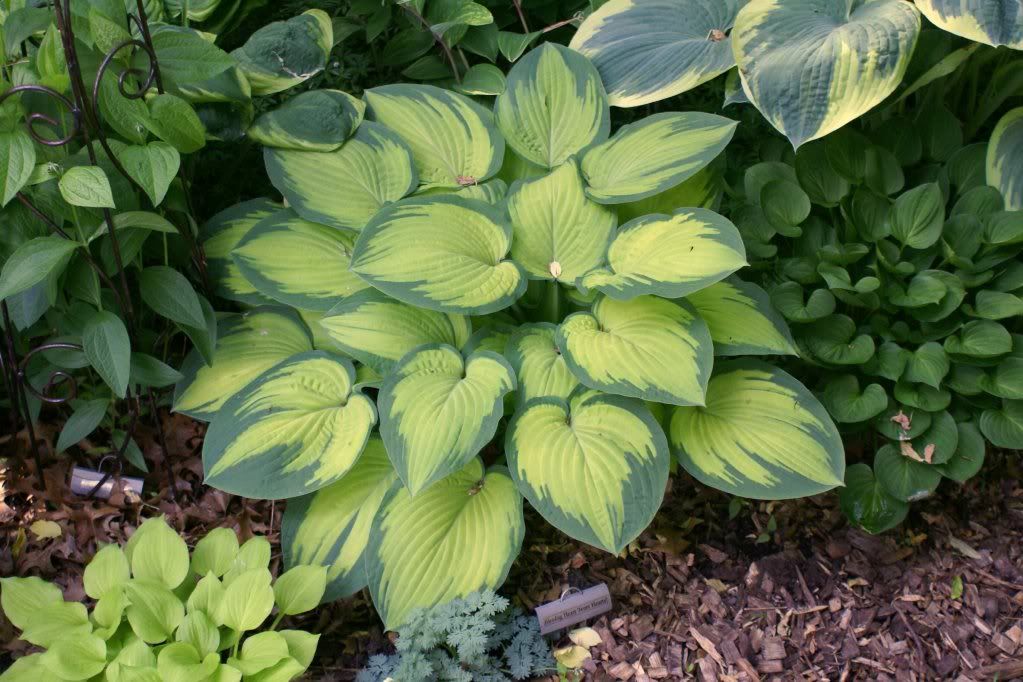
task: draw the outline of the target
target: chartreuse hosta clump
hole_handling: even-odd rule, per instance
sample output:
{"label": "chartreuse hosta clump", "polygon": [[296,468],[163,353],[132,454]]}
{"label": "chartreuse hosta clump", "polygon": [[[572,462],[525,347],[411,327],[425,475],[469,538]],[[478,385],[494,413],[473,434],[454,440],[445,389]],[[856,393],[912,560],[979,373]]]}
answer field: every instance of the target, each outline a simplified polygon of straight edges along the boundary
{"label": "chartreuse hosta clump", "polygon": [[731,211],[753,260],[763,259],[771,299],[791,325],[803,361],[815,365],[813,389],[849,438],[880,443],[870,451],[872,463],[855,463],[847,469],[841,503],[852,520],[875,533],[897,525],[906,515],[909,502],[930,495],[944,478],[961,483],[981,470],[987,444],[1006,449],[1023,449],[1023,263],[1023,208],[1015,198],[1023,154],[1015,111],[1007,114],[988,142],[964,145],[960,123],[944,108],[942,126],[915,126],[895,116],[871,134],[849,129],[801,148],[788,161],[761,162],[745,171],[743,201]]}
{"label": "chartreuse hosta clump", "polygon": [[[190,557],[186,543],[161,517],[144,522],[124,546],[106,545],[97,552],[84,571],[84,590],[93,605],[64,601],[60,588],[37,577],[0,579],[0,605],[6,618],[21,631],[20,639],[45,651],[20,658],[0,676],[3,682],[106,680],[113,682],[284,682],[300,677],[311,664],[320,636],[298,630],[277,630],[283,618],[311,610],[319,604],[327,582],[324,566],[296,565],[274,580],[269,570],[271,547],[267,539],[257,536],[240,545],[233,529],[215,529],[198,542]],[[275,618],[263,627],[274,612]]]}
{"label": "chartreuse hosta clump", "polygon": [[814,494],[841,485],[845,462],[837,430],[813,395],[790,376],[759,360],[725,361],[726,356],[796,354],[795,342],[763,289],[736,276],[747,260],[737,227],[711,209],[719,195],[713,161],[730,141],[735,122],[704,113],[660,113],[611,132],[606,91],[596,68],[579,52],[549,43],[524,56],[508,75],[508,89],[491,104],[430,86],[394,85],[368,90],[363,102],[338,96],[302,95],[314,114],[343,107],[345,140],[314,133],[284,105],[259,132],[270,177],[287,205],[257,199],[226,210],[207,225],[204,236],[222,293],[252,308],[221,319],[221,339],[209,366],[196,354],[185,366],[175,409],[213,421],[203,450],[207,481],[227,491],[256,498],[291,497],[282,529],[286,562],[328,566],[327,598],[346,596],[367,585],[386,626],[394,629],[413,611],[502,582],[524,539],[523,498],[564,533],[612,553],[621,552],[650,523],[662,500],[673,454],[691,474],[712,486],[749,497],[780,498]]}

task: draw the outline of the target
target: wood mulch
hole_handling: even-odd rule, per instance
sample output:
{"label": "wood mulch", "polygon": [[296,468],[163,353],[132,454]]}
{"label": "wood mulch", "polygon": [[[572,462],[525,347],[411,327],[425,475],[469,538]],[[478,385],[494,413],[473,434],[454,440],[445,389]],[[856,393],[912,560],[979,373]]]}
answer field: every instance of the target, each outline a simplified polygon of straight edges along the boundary
{"label": "wood mulch", "polygon": [[[621,558],[567,540],[527,507],[526,545],[502,591],[527,609],[556,598],[566,589],[606,582],[614,598],[614,610],[590,623],[603,640],[584,665],[585,679],[598,681],[684,679],[732,682],[787,680],[1006,680],[1023,678],[1023,489],[1016,466],[1018,453],[994,453],[984,479],[960,488],[944,484],[938,496],[915,505],[906,524],[878,538],[847,527],[833,494],[794,502],[728,504],[730,498],[702,487],[683,474],[674,479],[658,519]],[[119,495],[108,501],[83,501],[65,489],[71,461],[62,458],[46,465],[46,493],[30,478],[12,476],[12,458],[0,463],[0,575],[39,575],[58,582],[69,599],[84,599],[80,575],[99,542],[124,542],[142,518],[163,512],[192,545],[211,528],[226,524],[244,536],[263,534],[278,542],[282,505],[233,497],[201,486],[201,426],[181,417],[167,417],[165,424],[178,485],[175,502],[155,465],[142,502]],[[290,625],[324,633],[309,680],[351,680],[368,655],[390,647],[365,592],[297,619]],[[0,666],[26,651],[11,625],[0,617]],[[0,458],[25,449],[18,435],[0,438]],[[39,537],[31,524],[41,520],[56,522],[60,535]],[[151,459],[159,456],[142,433],[138,439]]]}

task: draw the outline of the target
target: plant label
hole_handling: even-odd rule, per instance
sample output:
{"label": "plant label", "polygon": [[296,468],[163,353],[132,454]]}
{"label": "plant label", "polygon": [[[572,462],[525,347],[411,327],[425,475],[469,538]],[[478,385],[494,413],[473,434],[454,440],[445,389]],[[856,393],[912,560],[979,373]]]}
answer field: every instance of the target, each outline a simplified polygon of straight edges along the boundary
{"label": "plant label", "polygon": [[577,590],[567,591],[560,599],[538,606],[535,610],[539,623],[541,634],[546,634],[581,622],[607,612],[611,610],[612,603],[607,584],[601,583],[583,590]]}

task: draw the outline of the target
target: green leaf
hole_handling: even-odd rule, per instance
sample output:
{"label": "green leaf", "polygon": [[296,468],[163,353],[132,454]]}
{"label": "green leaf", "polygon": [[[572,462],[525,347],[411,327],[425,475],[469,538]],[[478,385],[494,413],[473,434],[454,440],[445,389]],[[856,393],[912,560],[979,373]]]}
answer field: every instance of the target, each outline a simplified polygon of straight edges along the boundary
{"label": "green leaf", "polygon": [[767,293],[757,285],[742,281],[734,276],[692,293],[686,297],[709,328],[716,356],[755,355],[798,355],[793,338],[784,319],[774,308]]}
{"label": "green leaf", "polygon": [[32,139],[23,129],[0,133],[0,204],[6,206],[26,184],[31,176],[36,162],[36,153]]}
{"label": "green leaf", "polygon": [[172,385],[181,380],[183,376],[176,370],[155,358],[144,353],[132,352],[131,357],[129,383],[148,387],[161,388]]}
{"label": "green leaf", "polygon": [[1004,199],[1006,211],[1023,211],[1023,154],[1023,106],[1008,112],[1000,119],[993,132],[988,145],[986,164],[986,182],[1000,191]]}
{"label": "green leaf", "polygon": [[607,267],[594,270],[582,277],[578,284],[582,290],[595,289],[616,299],[628,300],[640,295],[652,294],[668,298],[677,298],[689,295],[725,278],[747,264],[745,250],[740,233],[729,220],[709,210],[697,208],[676,210],[671,216],[656,214],[635,219],[621,226],[607,250]]}
{"label": "green leaf", "polygon": [[815,289],[804,302],[803,288],[796,282],[789,281],[775,287],[770,292],[771,302],[783,315],[787,320],[794,322],[811,322],[827,317],[834,312],[836,304],[834,295],[826,289]]}
{"label": "green leaf", "polygon": [[696,112],[655,114],[621,127],[611,139],[586,151],[582,159],[582,173],[588,184],[587,194],[597,202],[607,204],[627,203],[661,193],[688,179],[707,165],[722,152],[734,133],[737,122],[715,115]]}
{"label": "green leaf", "polygon": [[920,31],[920,16],[911,4],[900,0],[876,0],[864,3],[850,3],[845,0],[811,0],[799,3],[780,3],[773,0],[752,0],[739,11],[732,34],[732,44],[745,92],[760,112],[798,148],[806,142],[822,137],[864,114],[885,99],[900,83],[907,68]]}
{"label": "green leaf", "polygon": [[536,31],[524,34],[507,31],[499,31],[497,37],[499,52],[510,62],[514,62],[518,60],[526,49],[541,35],[541,31]]}
{"label": "green leaf", "polygon": [[131,580],[124,585],[130,603],[126,611],[127,619],[135,635],[148,644],[159,644],[171,639],[184,617],[184,608],[180,600],[162,583],[138,580]]}
{"label": "green leaf", "polygon": [[572,537],[615,554],[619,553],[648,526],[660,506],[668,476],[669,462],[668,444],[663,432],[647,408],[638,400],[603,394],[582,388],[568,399],[540,397],[529,401],[517,413],[508,427],[505,446],[512,475],[519,490],[547,521]]}
{"label": "green leaf", "polygon": [[120,591],[131,575],[128,561],[119,545],[112,544],[105,546],[96,553],[86,567],[83,575],[84,589],[87,595],[95,599],[100,599],[112,591]]}
{"label": "green leaf", "polygon": [[411,149],[420,183],[427,186],[453,187],[482,182],[498,172],[504,155],[504,141],[495,127],[492,114],[465,96],[428,85],[397,84],[368,89],[365,95],[371,120],[382,124],[399,135]]}
{"label": "green leaf", "polygon": [[149,112],[148,126],[156,136],[182,153],[193,153],[204,147],[206,142],[205,128],[191,105],[183,99],[171,94],[158,94],[147,101]]}
{"label": "green leaf", "polygon": [[516,388],[514,371],[502,356],[486,351],[479,351],[466,358],[450,345],[420,346],[396,364],[383,383],[378,398],[381,420],[380,431],[392,464],[411,495],[418,495],[437,481],[462,469],[493,437],[503,414],[503,396]]}
{"label": "green leaf", "polygon": [[823,403],[827,408],[830,415],[839,423],[859,423],[872,419],[884,411],[888,405],[888,397],[883,387],[875,383],[866,385],[861,392],[858,378],[851,374],[842,374],[829,380],[821,397]]}
{"label": "green leaf", "polygon": [[84,353],[90,364],[118,397],[125,397],[130,374],[131,349],[129,336],[124,324],[118,316],[108,311],[98,311],[90,316],[85,323],[82,334],[82,342]]}
{"label": "green leaf", "polygon": [[224,589],[223,585],[215,575],[207,574],[199,580],[187,600],[187,607],[188,613],[202,612],[214,619],[218,612],[219,605],[223,597]]}
{"label": "green leaf", "polygon": [[[466,95],[487,96],[498,96],[505,92],[507,86],[504,74],[499,68],[491,64],[475,64],[462,77],[461,83],[456,84],[455,89],[459,92]],[[466,47],[463,41],[462,46]]]}
{"label": "green leaf", "polygon": [[33,606],[34,610],[22,633],[20,638],[39,647],[48,648],[59,640],[64,639],[88,636],[93,630],[86,608],[83,604],[60,601],[55,601]]}
{"label": "green leaf", "polygon": [[281,541],[286,566],[314,565],[327,567],[327,583],[323,601],[330,601],[353,594],[367,585],[362,560],[373,520],[387,492],[397,479],[380,437],[373,435],[369,440],[363,453],[350,471],[337,482],[309,495],[289,500],[282,520]]}
{"label": "green leaf", "polygon": [[1023,400],[1003,400],[1001,409],[991,409],[983,411],[979,423],[979,427],[984,436],[992,445],[1002,448],[1016,450],[1023,449]]}
{"label": "green leaf", "polygon": [[927,248],[937,242],[941,235],[945,215],[944,199],[937,183],[929,183],[903,193],[896,199],[891,215],[892,235],[906,246],[919,249]]}
{"label": "green leaf", "polygon": [[596,69],[586,58],[571,50],[555,43],[544,43],[515,64],[509,73],[506,91],[497,97],[494,107],[496,122],[507,143],[524,159],[547,168],[555,168],[588,147],[607,139],[610,128],[610,115],[604,88]]}
{"label": "green leaf", "polygon": [[188,575],[189,561],[188,547],[182,538],[161,518],[148,519],[139,530],[140,534],[137,542],[133,545],[131,557],[131,568],[133,577],[137,580],[162,584],[172,590],[178,587]]}
{"label": "green leaf", "polygon": [[251,34],[243,46],[230,53],[237,61],[242,72],[250,83],[253,95],[268,95],[283,91],[314,76],[325,68],[333,42],[332,22],[329,15],[318,9],[311,9],[285,21],[277,21],[266,25]]}
{"label": "green leaf", "polygon": [[901,453],[897,447],[889,444],[881,447],[875,455],[874,470],[878,480],[888,493],[898,500],[909,502],[927,497],[935,491],[941,479],[941,473],[935,466],[916,461]]}
{"label": "green leaf", "polygon": [[205,659],[201,659],[199,654],[193,645],[185,642],[176,642],[163,647],[158,656],[158,669],[161,679],[167,682],[191,682],[195,680],[207,680],[216,669],[219,663],[219,656],[212,654]]}
{"label": "green leaf", "polygon": [[845,474],[845,486],[839,493],[841,507],[847,518],[868,532],[878,534],[897,526],[904,520],[908,511],[908,504],[891,496],[875,477],[870,465],[859,463],[848,467]]}
{"label": "green leaf", "polygon": [[958,445],[952,457],[937,467],[944,477],[960,482],[964,482],[977,474],[983,466],[987,446],[983,436],[975,424],[971,422],[957,423],[958,437]]}
{"label": "green leaf", "polygon": [[874,355],[875,347],[873,338],[867,334],[859,334],[855,322],[845,315],[831,315],[817,321],[808,330],[803,340],[814,357],[823,362],[834,365],[857,365],[865,363]]}
{"label": "green leaf", "polygon": [[24,656],[15,660],[0,677],[3,682],[37,682],[50,672],[42,663],[42,653],[37,653]]}
{"label": "green leaf", "polygon": [[517,398],[520,406],[533,398],[548,397],[567,400],[580,383],[571,372],[556,343],[557,326],[549,323],[521,324],[507,341],[506,356],[517,377]]}
{"label": "green leaf", "polygon": [[363,123],[351,138],[338,149],[328,152],[315,152],[268,148],[264,150],[264,158],[270,180],[297,213],[305,219],[338,228],[360,231],[379,210],[409,194],[416,188],[418,179],[412,161],[412,154],[404,142],[392,131],[373,123]]}
{"label": "green leaf", "polygon": [[63,452],[88,436],[98,427],[106,413],[110,401],[106,397],[83,402],[77,405],[61,431],[56,447],[57,452]]}
{"label": "green leaf", "polygon": [[996,322],[985,320],[976,320],[967,323],[961,327],[957,333],[946,337],[944,341],[944,349],[948,354],[962,356],[969,358],[988,359],[1008,353],[1012,350],[1012,340],[1011,336],[1004,326]]}
{"label": "green leaf", "polygon": [[144,145],[129,145],[119,149],[116,156],[132,179],[140,185],[154,206],[158,206],[163,200],[180,166],[180,155],[174,147],[164,142],[157,141]]}
{"label": "green leaf", "polygon": [[833,168],[828,158],[826,142],[822,141],[802,146],[796,154],[794,163],[799,185],[814,203],[828,207],[837,206],[842,199],[849,195],[851,188],[850,182]]}
{"label": "green leaf", "polygon": [[41,656],[40,662],[51,674],[62,680],[87,680],[102,672],[106,666],[107,647],[103,639],[94,635],[71,637],[58,640]]}
{"label": "green leaf", "polygon": [[28,290],[53,276],[59,275],[67,265],[79,244],[71,240],[53,236],[33,238],[20,245],[6,260],[0,273],[0,299],[9,299]]}
{"label": "green leaf", "polygon": [[189,281],[180,273],[171,267],[163,266],[153,266],[143,269],[139,276],[139,283],[143,301],[157,314],[186,326],[201,327],[205,325],[204,315],[198,296]]}
{"label": "green leaf", "polygon": [[813,495],[841,485],[845,466],[843,445],[840,436],[825,409],[805,387],[785,372],[756,360],[739,360],[725,363],[717,367],[708,387],[705,407],[677,407],[670,423],[669,439],[679,461],[688,472],[703,483],[738,496],[756,499],[788,499]]}
{"label": "green leaf", "polygon": [[520,550],[524,532],[521,498],[505,468],[496,466],[486,472],[479,459],[474,459],[462,470],[437,483],[413,498],[400,482],[394,484],[374,521],[366,551],[365,566],[372,600],[387,630],[394,630],[403,624],[412,610],[440,605],[484,588],[496,589],[503,583],[512,562]]}
{"label": "green leaf", "polygon": [[163,24],[153,28],[152,40],[162,76],[166,81],[169,88],[177,90],[207,81],[232,68],[237,63],[234,59],[215,45],[196,30]]}
{"label": "green leaf", "polygon": [[111,187],[108,179],[102,168],[95,166],[76,166],[67,170],[61,177],[58,184],[61,194],[65,201],[74,206],[104,208],[115,208]]}
{"label": "green leaf", "polygon": [[785,180],[774,180],[763,185],[760,192],[759,203],[769,224],[776,230],[786,236],[792,236],[799,233],[797,226],[806,220],[810,213],[811,209],[810,199],[798,184]]}
{"label": "green leaf", "polygon": [[273,588],[275,597],[275,601],[280,612],[286,615],[295,615],[307,612],[318,606],[324,594],[326,586],[327,568],[323,566],[305,565],[299,565],[288,570],[278,578]]}
{"label": "green leaf", "polygon": [[726,72],[735,64],[730,39],[725,35],[733,25],[737,11],[743,3],[737,0],[611,0],[589,15],[572,38],[571,46],[593,61],[608,91],[611,105],[622,107],[634,107],[666,99],[690,90]]}
{"label": "green leaf", "polygon": [[236,533],[231,528],[218,528],[211,531],[197,543],[192,553],[190,564],[191,572],[199,576],[204,576],[211,573],[217,577],[222,577],[231,567],[239,551],[239,545]]}
{"label": "green leaf", "polygon": [[17,628],[21,630],[27,630],[39,617],[39,611],[46,606],[57,603],[63,603],[63,596],[60,588],[37,577],[22,578],[18,577],[0,578],[0,605],[7,619]]}
{"label": "green leaf", "polygon": [[947,356],[940,343],[929,342],[922,345],[909,356],[905,372],[901,379],[906,381],[924,383],[936,389],[940,389],[942,381],[950,369],[950,364]]}
{"label": "green leaf", "polygon": [[289,99],[281,106],[260,116],[245,134],[256,143],[269,147],[320,152],[328,152],[337,149],[356,132],[363,120],[366,104],[342,91],[325,89],[304,92]]}
{"label": "green leaf", "polygon": [[917,0],[916,5],[928,20],[939,28],[972,41],[996,47],[1006,45],[1018,50],[1023,50],[1023,18],[1013,0]]}
{"label": "green leaf", "polygon": [[216,624],[208,614],[202,611],[194,611],[187,613],[175,634],[176,641],[190,644],[196,651],[201,658],[219,650],[221,637]]}
{"label": "green leaf", "polygon": [[227,587],[219,606],[217,620],[225,626],[239,632],[254,630],[258,628],[272,611],[274,603],[274,594],[271,586],[272,576],[266,568],[253,568],[239,574]]}
{"label": "green leaf", "polygon": [[225,403],[214,418],[203,445],[203,462],[206,482],[222,490],[251,498],[268,499],[293,497],[310,493],[339,479],[351,468],[360,454],[376,421],[376,409],[372,399],[353,391],[355,371],[350,361],[322,351],[310,351],[295,355],[265,371]]}
{"label": "green leaf", "polygon": [[287,642],[281,634],[271,631],[254,634],[246,639],[237,658],[229,658],[229,664],[241,671],[246,679],[252,679],[260,672],[277,664],[289,655]]}

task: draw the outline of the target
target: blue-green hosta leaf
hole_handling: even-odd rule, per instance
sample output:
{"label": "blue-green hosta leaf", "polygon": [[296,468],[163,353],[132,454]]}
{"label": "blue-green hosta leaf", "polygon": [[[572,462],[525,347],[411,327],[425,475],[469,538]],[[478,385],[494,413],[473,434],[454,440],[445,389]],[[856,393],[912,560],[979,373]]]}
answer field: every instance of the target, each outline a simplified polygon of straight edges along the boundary
{"label": "blue-green hosta leaf", "polygon": [[864,114],[885,99],[901,81],[908,65],[920,30],[921,18],[913,5],[902,0],[877,0],[855,3],[844,0],[808,0],[801,2],[780,2],[776,0],[752,0],[739,11],[732,34],[732,44],[746,94],[763,115],[798,148],[805,142],[822,137]]}
{"label": "blue-green hosta leaf", "polygon": [[413,609],[433,607],[484,588],[496,589],[504,582],[512,562],[520,550],[524,532],[521,497],[505,467],[493,467],[487,472],[477,457],[462,469],[413,498],[399,482],[395,483],[374,520],[364,561],[371,597],[386,629],[393,630],[400,626]]}
{"label": "blue-green hosta leaf", "polygon": [[242,72],[251,85],[252,93],[256,95],[266,95],[280,92],[306,80],[324,69],[333,44],[332,20],[323,10],[313,9],[285,21],[277,21],[264,26],[251,35],[242,47],[230,53],[237,61]]}
{"label": "blue-green hosta leaf", "polygon": [[730,40],[725,34],[733,25],[741,0],[610,0],[585,19],[569,45],[591,59],[600,73],[611,104],[620,107],[633,107],[669,98],[692,89],[727,71],[735,64]]}
{"label": "blue-green hosta leaf", "polygon": [[1001,409],[992,409],[984,411],[979,422],[979,427],[984,436],[991,444],[1001,448],[1017,450],[1023,449],[1023,400],[1003,400]]}
{"label": "blue-green hosta leaf", "polygon": [[651,296],[641,296],[626,302],[604,297],[598,298],[591,311],[572,314],[563,321],[556,335],[556,342],[570,370],[585,386],[615,394],[678,405],[702,405],[713,362],[713,343],[706,324],[691,305],[684,301],[671,301]]}
{"label": "blue-green hosta leaf", "polygon": [[365,103],[349,94],[336,90],[325,89],[304,92],[289,99],[281,106],[260,116],[248,130],[246,134],[252,140],[267,147],[326,152],[336,149],[354,134],[364,118]]}
{"label": "blue-green hosta leaf", "polygon": [[868,464],[858,463],[847,468],[845,475],[845,487],[839,493],[841,508],[850,520],[868,532],[875,534],[891,529],[902,522],[908,513],[908,504],[890,495],[881,483],[875,478],[873,471]]}
{"label": "blue-green hosta leaf", "polygon": [[338,304],[321,319],[320,325],[340,349],[383,375],[389,374],[394,364],[414,348],[427,344],[447,344],[460,349],[471,335],[470,319],[462,315],[439,312],[410,305],[393,299],[374,289],[368,289],[351,296]]}
{"label": "blue-green hosta leaf", "polygon": [[207,433],[203,448],[203,460],[206,483],[228,492],[257,499],[288,498],[311,493],[338,480],[355,464],[376,422],[376,409],[371,399],[353,391],[356,371],[350,361],[322,351],[310,351],[295,355],[264,372],[226,402],[218,412]]}
{"label": "blue-green hosta leaf", "polygon": [[821,397],[823,403],[828,409],[829,414],[839,423],[860,423],[873,418],[887,409],[888,397],[883,387],[875,383],[866,385],[861,391],[858,378],[851,374],[837,376],[829,380]]}
{"label": "blue-green hosta leaf", "polygon": [[366,578],[362,561],[373,520],[385,495],[397,478],[382,441],[376,436],[371,436],[362,454],[352,469],[338,481],[309,495],[290,500],[283,517],[281,542],[286,567],[305,565],[326,565],[328,584],[323,598],[326,602],[349,596],[366,586]]}
{"label": "blue-green hosta leaf", "polygon": [[261,293],[276,301],[309,311],[327,311],[343,299],[369,286],[348,270],[355,239],[354,235],[321,224],[309,222],[298,217],[292,209],[284,209],[257,223],[239,243],[232,253],[232,258],[242,274]]}
{"label": "blue-green hosta leaf", "polygon": [[1011,211],[1023,211],[1023,106],[1007,112],[998,123],[989,142],[986,165],[986,180],[988,184],[997,188],[1001,193],[1005,202],[1005,209]]}
{"label": "blue-green hosta leaf", "polygon": [[1004,45],[1019,50],[1023,50],[1023,5],[1017,0],[916,0],[916,6],[933,24],[944,30],[972,41],[996,47]]}
{"label": "blue-green hosta leaf", "polygon": [[579,284],[584,289],[596,289],[614,298],[626,300],[639,295],[652,294],[669,298],[687,296],[725,278],[747,264],[743,241],[736,227],[726,218],[706,209],[683,208],[670,215],[655,214],[635,219],[620,228],[607,250],[607,266],[594,270],[583,276]]}
{"label": "blue-green hosta leaf", "polygon": [[617,222],[615,212],[587,198],[576,163],[572,159],[542,178],[516,182],[511,188],[507,205],[513,230],[512,257],[532,279],[552,279],[570,283],[602,263]]}
{"label": "blue-green hosta leaf", "polygon": [[181,369],[184,378],[176,384],[173,409],[198,419],[209,421],[228,399],[265,371],[293,355],[312,349],[312,342],[308,331],[298,317],[285,309],[267,307],[221,318],[218,327],[218,335],[212,363],[207,366],[197,350],[193,350],[186,359]]}
{"label": "blue-green hosta leaf", "polygon": [[221,297],[249,304],[259,304],[269,301],[241,273],[231,256],[234,249],[251,228],[264,219],[279,211],[281,206],[264,197],[243,202],[218,213],[202,226],[200,235],[207,260],[207,267],[210,278]]}
{"label": "blue-green hosta leaf", "polygon": [[534,398],[549,397],[567,399],[579,385],[579,381],[571,372],[556,343],[557,327],[550,323],[533,323],[519,326],[507,342],[505,353],[516,374],[518,386],[517,395],[520,405]]}
{"label": "blue-green hosta leaf", "polygon": [[757,285],[742,281],[734,276],[690,294],[686,297],[707,324],[714,343],[714,351],[717,356],[752,355],[799,355],[787,324],[773,306],[767,293]]}
{"label": "blue-green hosta leaf", "polygon": [[517,62],[509,73],[505,92],[496,99],[494,108],[496,121],[509,146],[526,160],[547,168],[555,168],[590,145],[606,141],[610,130],[610,115],[604,88],[597,70],[586,58],[571,50],[555,43],[544,43]]}
{"label": "blue-green hosta leaf", "polygon": [[668,476],[669,462],[668,444],[662,429],[640,400],[580,389],[569,399],[546,397],[531,399],[516,414],[508,428],[505,447],[512,476],[519,490],[548,522],[572,537],[615,554],[619,553],[647,527],[660,506]]}
{"label": "blue-green hosta leaf", "polygon": [[412,192],[418,183],[410,151],[397,135],[382,126],[364,122],[351,138],[339,148],[329,152],[314,152],[267,148],[264,152],[264,160],[270,180],[297,213],[305,219],[339,228],[358,231],[385,205],[398,200]]}
{"label": "blue-green hosta leaf", "polygon": [[433,197],[407,199],[383,208],[361,232],[355,246],[351,269],[371,285],[387,294],[410,304],[444,312],[480,315],[506,308],[522,295],[526,286],[526,278],[519,265],[505,258],[511,244],[511,228],[500,209],[477,201],[442,195]]}
{"label": "blue-green hosta leaf", "polygon": [[587,151],[583,157],[581,168],[588,185],[587,194],[598,203],[615,204],[632,202],[666,191],[697,173],[722,152],[734,133],[737,122],[716,115],[696,112],[655,114],[622,127],[611,139]]}
{"label": "blue-green hosta leaf", "polygon": [[413,497],[437,481],[462,469],[493,437],[503,413],[503,397],[516,387],[515,372],[503,357],[488,351],[477,351],[465,359],[454,347],[439,344],[419,347],[397,363],[382,385],[378,399],[381,423],[380,431],[389,456],[399,476]]}
{"label": "blue-green hosta leaf", "polygon": [[840,435],[824,407],[804,386],[785,372],[756,360],[736,360],[717,367],[708,387],[705,407],[677,407],[670,425],[669,437],[679,461],[689,473],[704,483],[734,495],[756,499],[787,499],[813,495],[841,485],[845,469],[844,450]]}
{"label": "blue-green hosta leaf", "polygon": [[370,89],[365,94],[370,118],[386,126],[398,134],[411,149],[421,184],[429,186],[456,187],[488,179],[500,169],[504,154],[504,141],[494,125],[492,114],[465,96],[429,85],[396,84]]}

